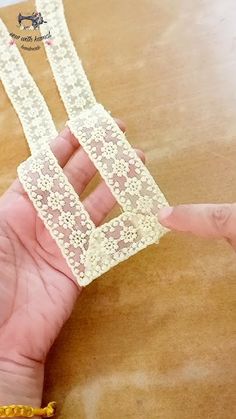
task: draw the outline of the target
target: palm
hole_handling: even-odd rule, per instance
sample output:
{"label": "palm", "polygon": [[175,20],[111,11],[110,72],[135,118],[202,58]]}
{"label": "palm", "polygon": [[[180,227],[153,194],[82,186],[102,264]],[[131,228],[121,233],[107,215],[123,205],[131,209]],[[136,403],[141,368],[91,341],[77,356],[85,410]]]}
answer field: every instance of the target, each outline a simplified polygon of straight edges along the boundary
{"label": "palm", "polygon": [[10,352],[14,348],[19,351],[26,358],[32,358],[38,361],[43,362],[50,347],[64,322],[70,314],[77,296],[79,289],[72,280],[72,275],[56,245],[44,227],[27,196],[22,193],[10,190],[0,202],[0,262],[2,269],[0,303],[0,321],[1,345]]}
{"label": "palm", "polygon": [[[0,201],[0,264],[1,268],[0,289],[0,357],[4,356],[2,348],[10,354],[13,359],[19,354],[25,358],[44,362],[47,353],[64,323],[70,314],[77,296],[80,291],[79,287],[75,284],[73,276],[57,246],[38,217],[34,208],[24,191],[19,181],[16,180]],[[80,194],[97,171],[77,141],[67,128],[51,144],[52,149],[70,182],[78,193]],[[103,181],[84,201],[84,205],[89,213],[95,224],[101,223],[114,204],[114,198]]]}

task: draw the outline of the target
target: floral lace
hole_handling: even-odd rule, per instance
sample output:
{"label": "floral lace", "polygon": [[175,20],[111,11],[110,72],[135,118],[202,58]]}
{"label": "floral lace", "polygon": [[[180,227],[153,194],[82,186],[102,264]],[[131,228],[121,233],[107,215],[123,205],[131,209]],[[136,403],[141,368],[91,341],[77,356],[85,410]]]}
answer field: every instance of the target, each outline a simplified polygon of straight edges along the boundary
{"label": "floral lace", "polygon": [[21,121],[31,152],[32,153],[38,150],[51,141],[57,134],[57,133],[53,120],[46,103],[37,86],[25,65],[25,64],[19,51],[15,44],[11,44],[9,34],[1,19],[0,20],[0,77],[4,85],[6,91]]}
{"label": "floral lace", "polygon": [[[148,245],[158,241],[167,230],[157,222],[157,210],[167,204],[164,196],[148,171],[128,142],[125,136],[106,110],[96,102],[85,74],[72,43],[66,24],[61,0],[37,0],[37,7],[46,18],[54,38],[51,47],[45,46],[55,79],[69,116],[68,126],[85,150],[106,182],[124,212],[119,216],[99,227],[95,226],[76,193],[60,167],[48,144],[48,138],[38,135],[38,144],[31,136],[33,131],[31,125],[35,118],[29,118],[29,108],[25,108],[25,118],[20,116],[28,141],[34,145],[32,155],[18,167],[19,179],[48,230],[55,240],[79,284],[85,286],[115,265],[131,256]],[[15,61],[19,67],[18,79],[29,84],[32,80],[18,52]],[[6,72],[2,80],[18,114],[20,101],[9,90],[12,80]],[[40,115],[36,118],[41,125],[49,124],[51,117],[48,110],[40,120]],[[34,100],[43,100],[36,85],[31,86]],[[71,70],[71,77],[67,76]],[[7,61],[11,61],[8,56]]]}
{"label": "floral lace", "polygon": [[86,285],[104,272],[148,245],[159,240],[166,230],[158,223],[156,215],[159,208],[166,204],[165,198],[149,173],[111,117],[101,105],[96,104],[91,109],[81,112],[76,120],[68,120],[68,125],[75,136],[80,138],[80,142],[106,181],[117,200],[124,211],[120,216],[101,226],[96,228],[82,204],[64,175],[62,169],[59,169],[55,158],[50,150],[46,149],[32,156],[18,167],[19,178],[43,221],[56,241],[80,285]]}
{"label": "floral lace", "polygon": [[45,50],[61,96],[68,114],[69,118],[76,118],[81,111],[94,105],[96,101],[88,80],[84,71],[80,60],[78,56],[71,38],[65,18],[64,13],[62,0],[36,0],[36,7],[42,14],[48,22],[40,27],[41,34],[44,36],[50,31],[52,38],[50,46],[48,44],[46,39],[44,40]]}

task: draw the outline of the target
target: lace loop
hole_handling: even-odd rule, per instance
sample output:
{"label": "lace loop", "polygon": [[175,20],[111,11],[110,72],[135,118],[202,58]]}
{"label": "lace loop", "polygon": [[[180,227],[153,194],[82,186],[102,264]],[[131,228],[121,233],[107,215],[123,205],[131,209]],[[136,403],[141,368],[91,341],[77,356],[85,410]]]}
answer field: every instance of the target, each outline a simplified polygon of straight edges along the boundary
{"label": "lace loop", "polygon": [[[49,23],[42,25],[42,34],[50,29],[53,35],[53,40],[50,46],[44,43],[49,61],[60,93],[69,117],[67,124],[99,171],[124,212],[118,217],[99,227],[95,226],[80,200],[49,147],[49,142],[57,133],[50,113],[40,92],[28,71],[16,46],[8,47],[9,37],[4,24],[0,21],[0,51],[2,64],[1,79],[22,123],[32,154],[29,158],[18,167],[19,179],[43,222],[60,249],[77,282],[83,287],[113,266],[126,259],[151,243],[157,242],[167,230],[158,223],[157,216],[158,209],[167,205],[167,201],[147,169],[141,161],[109,113],[96,101],[70,36],[64,16],[62,0],[36,0],[37,7]],[[30,100],[24,101],[24,96],[30,90],[34,106]],[[17,74],[17,80],[13,81],[13,66]]]}

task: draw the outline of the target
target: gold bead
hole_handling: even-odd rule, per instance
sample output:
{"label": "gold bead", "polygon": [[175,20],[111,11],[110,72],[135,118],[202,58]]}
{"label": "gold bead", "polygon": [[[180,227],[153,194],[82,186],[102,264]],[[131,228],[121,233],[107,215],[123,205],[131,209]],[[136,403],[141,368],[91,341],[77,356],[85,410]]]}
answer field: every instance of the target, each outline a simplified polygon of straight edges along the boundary
{"label": "gold bead", "polygon": [[11,407],[7,407],[5,411],[6,416],[9,417],[10,417],[10,416],[12,412],[12,408]]}
{"label": "gold bead", "polygon": [[30,417],[32,412],[32,408],[29,406],[23,406],[22,408],[23,414],[24,416],[29,417]]}

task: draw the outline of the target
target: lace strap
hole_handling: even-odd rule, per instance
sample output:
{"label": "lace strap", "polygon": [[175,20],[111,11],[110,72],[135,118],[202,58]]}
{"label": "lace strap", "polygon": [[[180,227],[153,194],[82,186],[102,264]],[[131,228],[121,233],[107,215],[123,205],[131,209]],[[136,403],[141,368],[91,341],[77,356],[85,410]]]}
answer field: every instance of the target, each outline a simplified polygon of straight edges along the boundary
{"label": "lace strap", "polygon": [[0,77],[7,93],[21,121],[31,152],[33,153],[40,149],[51,141],[57,134],[57,132],[50,113],[46,103],[37,86],[29,72],[16,45],[10,43],[11,38],[9,36],[7,29],[0,18]]}
{"label": "lace strap", "polygon": [[84,280],[89,281],[85,278],[84,267],[85,253],[88,247],[88,239],[95,227],[88,214],[85,210],[77,195],[64,174],[51,150],[47,147],[44,149],[35,153],[24,162],[17,167],[19,178],[23,186],[44,224],[56,242],[78,282],[82,285]]}
{"label": "lace strap", "polygon": [[68,114],[69,118],[77,118],[81,111],[94,105],[96,101],[88,80],[85,73],[81,62],[78,56],[69,32],[64,13],[63,4],[61,0],[36,0],[36,7],[46,18],[47,23],[41,25],[40,30],[42,35],[46,35],[50,30],[53,37],[49,48],[44,39],[45,50],[61,96]]}
{"label": "lace strap", "polygon": [[[158,242],[160,238],[167,230],[160,226],[155,215],[148,213],[142,207],[143,212],[129,211],[127,210],[119,216],[107,223],[96,228],[91,220],[89,215],[59,166],[51,150],[47,147],[42,151],[35,153],[18,167],[19,179],[45,225],[56,242],[80,286],[84,286],[120,262],[128,258],[151,243]],[[86,116],[83,124],[81,120],[82,132],[87,132]],[[133,190],[126,189],[133,196]],[[142,186],[142,179],[139,184]],[[159,206],[163,205],[162,201]]]}
{"label": "lace strap", "polygon": [[58,87],[69,117],[68,125],[73,133],[85,150],[103,177],[115,197],[124,210],[151,213],[156,213],[160,205],[167,205],[166,201],[162,193],[146,168],[136,154],[117,125],[101,105],[97,104],[86,76],[73,44],[65,19],[62,0],[36,0],[37,7],[47,18],[47,25],[41,25],[42,36],[52,29],[53,39],[51,47],[45,46],[46,52]]}
{"label": "lace strap", "polygon": [[158,222],[156,215],[158,209],[166,204],[166,200],[143,164],[120,131],[118,136],[115,122],[102,106],[97,104],[91,109],[81,112],[76,120],[70,120],[68,124],[72,131],[80,138],[80,142],[108,184],[124,211],[120,216],[97,228],[95,227],[82,203],[63,173],[51,151],[48,147],[32,156],[20,165],[18,169],[19,178],[45,225],[56,242],[74,275],[78,283],[82,286],[88,285],[95,278],[148,245],[158,241],[166,231]]}
{"label": "lace strap", "polygon": [[[70,119],[67,124],[72,132],[85,150],[107,184],[117,201],[124,211],[131,211],[137,213],[157,215],[158,209],[167,203],[162,193],[147,169],[130,145],[124,134],[119,128],[114,120],[104,108],[101,104],[97,104],[89,109],[80,113],[76,119]],[[161,224],[158,228],[162,229]]]}

